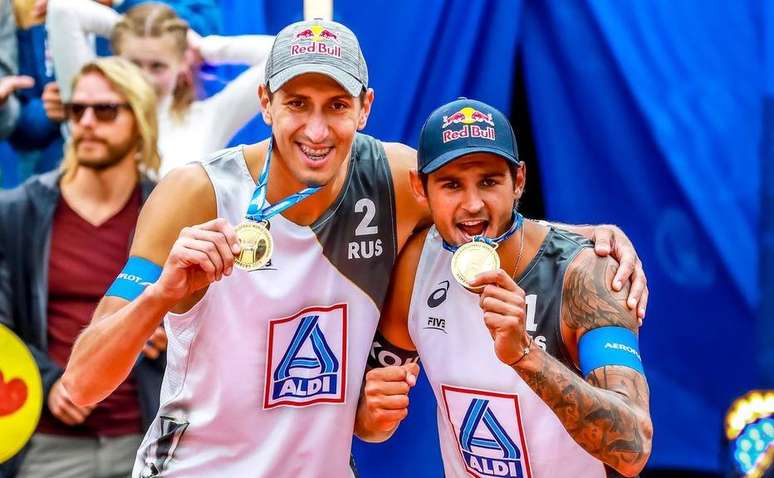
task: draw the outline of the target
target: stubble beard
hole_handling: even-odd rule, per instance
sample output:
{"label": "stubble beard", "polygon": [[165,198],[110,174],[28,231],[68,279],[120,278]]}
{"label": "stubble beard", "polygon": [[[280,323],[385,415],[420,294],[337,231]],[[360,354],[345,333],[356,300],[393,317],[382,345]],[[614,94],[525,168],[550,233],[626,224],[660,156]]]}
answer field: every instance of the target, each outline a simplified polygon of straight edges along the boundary
{"label": "stubble beard", "polygon": [[106,147],[107,154],[101,158],[83,158],[77,155],[78,146],[76,143],[76,157],[78,165],[96,171],[103,171],[114,167],[123,161],[136,147],[137,141],[135,140],[126,142],[125,144],[116,145],[112,145],[102,140],[98,140]]}

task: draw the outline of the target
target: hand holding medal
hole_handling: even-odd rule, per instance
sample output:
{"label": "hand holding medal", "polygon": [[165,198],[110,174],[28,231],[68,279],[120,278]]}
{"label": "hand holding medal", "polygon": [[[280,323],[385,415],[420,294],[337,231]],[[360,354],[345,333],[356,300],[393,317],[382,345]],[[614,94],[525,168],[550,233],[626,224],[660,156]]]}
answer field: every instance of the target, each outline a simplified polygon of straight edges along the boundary
{"label": "hand holding medal", "polygon": [[235,231],[241,250],[235,261],[236,267],[248,271],[258,270],[266,265],[271,258],[274,246],[273,239],[269,230],[269,219],[275,215],[280,213],[320,190],[320,187],[308,187],[270,206],[266,202],[266,193],[272,150],[272,142],[270,141],[264,164],[244,221],[236,227]]}

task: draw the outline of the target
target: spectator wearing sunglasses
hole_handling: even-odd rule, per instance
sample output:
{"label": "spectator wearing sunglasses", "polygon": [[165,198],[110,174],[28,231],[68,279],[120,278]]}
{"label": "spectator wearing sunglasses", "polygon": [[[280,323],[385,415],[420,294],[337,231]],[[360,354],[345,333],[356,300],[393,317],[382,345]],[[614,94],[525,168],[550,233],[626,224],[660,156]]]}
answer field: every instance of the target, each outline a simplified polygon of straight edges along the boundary
{"label": "spectator wearing sunglasses", "polygon": [[[43,378],[45,405],[38,428],[23,455],[15,460],[19,477],[108,477],[129,475],[143,432],[157,411],[167,341],[162,329],[152,336],[126,382],[97,406],[76,406],[59,382],[76,337],[88,323],[99,300],[126,261],[139,210],[155,184],[146,177],[158,169],[156,95],[137,67],[119,57],[101,58],[84,66],[74,79],[72,99],[64,108],[72,136],[68,142],[60,170],[33,177],[17,189],[0,191],[0,322],[12,329],[31,349]],[[0,475],[14,476],[17,470],[6,468]]]}
{"label": "spectator wearing sunglasses", "polygon": [[[159,149],[162,160],[160,170],[162,176],[175,167],[206,158],[210,154],[225,147],[233,136],[260,111],[260,103],[254,100],[258,86],[263,80],[266,59],[274,38],[266,35],[214,36],[201,37],[168,6],[160,3],[145,3],[131,8],[125,15],[91,0],[49,0],[47,21],[50,43],[62,101],[70,101],[69,80],[77,69],[96,55],[90,41],[91,34],[110,39],[113,52],[141,67],[156,90],[159,100]],[[190,71],[204,63],[212,65],[227,64],[243,64],[251,66],[216,94],[204,100],[197,100],[195,76]]]}

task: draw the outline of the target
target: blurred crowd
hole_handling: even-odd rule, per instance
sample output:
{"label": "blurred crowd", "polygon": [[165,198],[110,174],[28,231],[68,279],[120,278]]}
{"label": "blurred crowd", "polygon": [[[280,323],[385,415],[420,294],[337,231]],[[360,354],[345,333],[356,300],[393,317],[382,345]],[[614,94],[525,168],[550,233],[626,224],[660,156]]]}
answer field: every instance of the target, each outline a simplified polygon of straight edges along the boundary
{"label": "blurred crowd", "polygon": [[[273,37],[261,35],[219,36],[221,20],[217,0],[172,0],[162,3],[139,0],[0,0],[0,174],[9,175],[0,184],[19,187],[0,192],[0,322],[10,327],[30,349],[43,379],[43,412],[35,435],[19,454],[0,466],[0,477],[128,476],[142,435],[156,412],[167,341],[162,327],[152,337],[128,380],[97,407],[78,407],[59,382],[77,334],[86,326],[101,296],[124,264],[141,206],[161,176],[177,166],[203,158],[227,145],[232,136],[261,110],[256,91],[262,79]],[[201,68],[214,69],[222,64],[246,65],[244,71],[214,94],[207,95],[200,84]],[[24,236],[11,231],[28,230]]]}
{"label": "blurred crowd", "polygon": [[[71,100],[73,78],[83,65],[95,57],[114,54],[127,59],[142,69],[157,94],[159,133],[158,141],[162,159],[160,173],[225,146],[234,134],[258,112],[258,102],[243,101],[254,94],[272,38],[268,36],[220,36],[220,10],[215,0],[170,0],[166,5],[139,0],[0,0],[0,138],[6,142],[0,148],[2,174],[9,176],[1,183],[9,186],[10,177],[18,184],[30,176],[55,169],[61,163],[64,142],[70,137],[65,105]],[[253,67],[228,84],[216,95],[206,98],[198,80],[201,67],[211,68],[220,64],[241,64]]]}

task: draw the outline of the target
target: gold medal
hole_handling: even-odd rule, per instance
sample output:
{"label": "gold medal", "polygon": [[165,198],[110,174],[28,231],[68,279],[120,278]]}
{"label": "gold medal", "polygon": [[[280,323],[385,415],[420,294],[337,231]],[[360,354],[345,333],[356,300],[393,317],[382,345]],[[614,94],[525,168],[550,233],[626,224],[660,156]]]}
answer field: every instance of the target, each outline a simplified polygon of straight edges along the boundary
{"label": "gold medal", "polygon": [[495,248],[485,242],[477,241],[472,241],[461,246],[454,252],[451,263],[451,269],[453,277],[464,287],[472,291],[480,291],[484,286],[474,287],[470,286],[471,281],[479,274],[485,272],[498,269],[500,266],[500,260]]}
{"label": "gold medal", "polygon": [[273,250],[273,240],[271,235],[264,223],[249,221],[244,221],[235,228],[235,231],[241,250],[240,254],[235,259],[235,265],[239,268],[248,271],[253,271],[264,267],[270,260]]}

